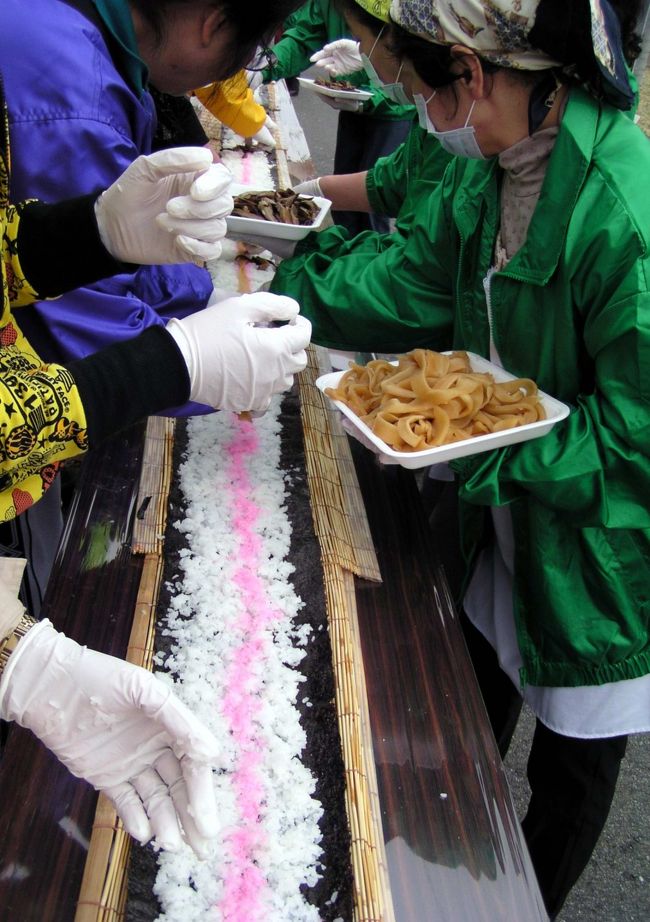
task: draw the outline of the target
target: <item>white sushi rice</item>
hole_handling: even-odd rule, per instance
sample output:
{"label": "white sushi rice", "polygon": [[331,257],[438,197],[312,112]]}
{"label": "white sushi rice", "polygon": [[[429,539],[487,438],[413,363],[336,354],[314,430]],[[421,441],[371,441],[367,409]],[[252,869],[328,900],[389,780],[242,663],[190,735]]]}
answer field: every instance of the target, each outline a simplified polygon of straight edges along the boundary
{"label": "white sushi rice", "polygon": [[[159,922],[257,922],[257,917],[245,919],[223,905],[226,879],[241,872],[229,846],[229,835],[242,823],[233,782],[236,767],[247,755],[237,751],[237,738],[221,709],[233,655],[247,640],[240,629],[244,602],[234,576],[241,563],[232,465],[228,463],[229,448],[242,423],[232,414],[220,413],[189,420],[187,456],[180,469],[180,482],[186,505],[185,518],[176,525],[185,535],[188,547],[182,552],[179,572],[172,578],[172,596],[163,631],[173,639],[172,653],[157,662],[167,671],[158,673],[209,727],[221,743],[222,761],[214,778],[221,828],[207,860],[199,860],[187,846],[179,853],[160,852],[155,890],[162,907]],[[279,398],[275,398],[269,413],[254,422],[259,444],[243,461],[251,490],[249,498],[259,512],[252,529],[262,543],[256,578],[277,618],[256,631],[258,653],[251,663],[248,686],[257,743],[256,772],[263,795],[258,821],[261,844],[255,855],[255,867],[266,881],[259,918],[265,922],[318,922],[318,911],[301,896],[300,884],[314,885],[319,877],[320,835],[318,824],[322,806],[313,798],[315,779],[299,760],[306,741],[296,706],[303,680],[298,668],[309,639],[309,628],[295,628],[293,620],[302,605],[291,584],[292,565],[287,561],[291,530],[285,507],[285,476],[280,469]]]}

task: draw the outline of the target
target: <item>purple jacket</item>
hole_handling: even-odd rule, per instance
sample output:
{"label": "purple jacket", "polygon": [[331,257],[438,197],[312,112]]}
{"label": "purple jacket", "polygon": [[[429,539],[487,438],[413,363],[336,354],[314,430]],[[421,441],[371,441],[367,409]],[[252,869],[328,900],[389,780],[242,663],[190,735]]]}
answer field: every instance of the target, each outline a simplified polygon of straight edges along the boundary
{"label": "purple jacket", "polygon": [[[12,162],[11,200],[31,198],[53,201],[98,190],[112,183],[138,155],[150,152],[156,119],[151,95],[135,91],[118,71],[119,51],[114,61],[99,28],[62,0],[0,0],[0,52],[9,112]],[[110,343],[131,338],[151,325],[164,325],[170,317],[181,317],[205,306],[213,288],[208,271],[191,265],[142,267],[132,275],[122,275],[20,311],[18,321],[30,341],[45,360],[65,361],[85,356]],[[72,247],[69,259],[76,259]]]}

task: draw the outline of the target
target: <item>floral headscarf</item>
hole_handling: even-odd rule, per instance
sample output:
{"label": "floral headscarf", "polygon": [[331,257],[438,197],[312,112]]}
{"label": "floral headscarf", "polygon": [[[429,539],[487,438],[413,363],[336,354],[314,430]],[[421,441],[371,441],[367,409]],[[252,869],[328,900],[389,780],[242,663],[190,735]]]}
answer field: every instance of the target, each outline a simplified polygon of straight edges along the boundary
{"label": "floral headscarf", "polygon": [[[561,66],[572,73],[576,62],[556,60],[528,40],[532,32],[540,43],[545,44],[542,34],[550,38],[549,47],[563,47],[568,18],[557,21],[557,6],[541,0],[391,0],[390,15],[392,20],[409,32],[436,44],[447,45],[459,44],[469,48],[486,60],[499,66],[531,70],[543,70]],[[619,21],[608,0],[583,0],[590,14],[593,61],[599,72],[598,85],[589,88],[598,96],[602,96],[618,108],[629,109],[634,98],[629,82],[622,50]]]}
{"label": "floral headscarf", "polygon": [[482,58],[497,65],[532,70],[548,69],[561,63],[543,52],[531,47],[527,37],[534,24],[539,0],[393,0],[390,11],[392,19],[408,31],[437,44],[452,45],[457,43],[477,52]]}

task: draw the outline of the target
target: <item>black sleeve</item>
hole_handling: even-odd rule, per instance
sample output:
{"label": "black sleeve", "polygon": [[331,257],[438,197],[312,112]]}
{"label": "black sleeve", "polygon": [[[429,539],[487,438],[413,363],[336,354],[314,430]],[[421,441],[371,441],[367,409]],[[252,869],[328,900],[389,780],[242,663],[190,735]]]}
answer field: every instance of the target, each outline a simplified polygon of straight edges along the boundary
{"label": "black sleeve", "polygon": [[17,244],[19,260],[26,279],[41,297],[52,297],[121,272],[133,272],[135,266],[115,260],[102,244],[93,207],[99,193],[94,193],[53,204],[30,202],[19,205],[21,217],[18,229]]}
{"label": "black sleeve", "polygon": [[105,438],[144,417],[186,403],[190,394],[190,381],[185,362],[173,338],[163,327],[155,326],[149,328],[134,339],[112,345],[88,357],[69,363],[67,367],[74,379],[79,391],[87,422],[89,445],[93,447]]}

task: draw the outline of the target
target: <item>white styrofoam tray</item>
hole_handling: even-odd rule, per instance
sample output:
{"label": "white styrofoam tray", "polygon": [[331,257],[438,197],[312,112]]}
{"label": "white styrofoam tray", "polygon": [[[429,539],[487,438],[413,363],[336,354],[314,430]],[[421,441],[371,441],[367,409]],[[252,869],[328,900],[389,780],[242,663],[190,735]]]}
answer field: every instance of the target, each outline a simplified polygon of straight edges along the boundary
{"label": "white styrofoam tray", "polygon": [[[376,446],[383,455],[406,468],[413,469],[425,467],[438,462],[445,462],[543,436],[558,422],[569,415],[570,407],[539,390],[540,399],[547,415],[546,419],[502,431],[474,437],[460,442],[415,452],[399,452],[377,437],[367,425],[342,402],[337,400],[331,401],[346,416],[363,437]],[[496,382],[513,380],[516,376],[476,354],[467,352],[472,371],[492,374]],[[339,371],[323,375],[317,379],[316,384],[323,393],[326,388],[335,388],[345,372]]]}
{"label": "white styrofoam tray", "polygon": [[354,99],[360,101],[365,101],[372,97],[372,92],[358,88],[350,89],[336,89],[332,87],[327,87],[317,84],[313,79],[298,77],[298,81],[301,86],[318,94],[332,98],[339,99]]}
{"label": "white styrofoam tray", "polygon": [[[315,196],[302,196],[306,198],[313,198],[319,210],[312,224],[306,225],[294,225],[257,218],[250,218],[228,215],[226,220],[229,233],[243,236],[244,241],[246,234],[277,239],[292,240],[301,240],[310,232],[320,229],[331,208],[331,200]],[[234,197],[245,192],[260,191],[251,186],[236,183],[232,183],[229,189],[230,194]]]}

